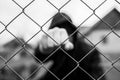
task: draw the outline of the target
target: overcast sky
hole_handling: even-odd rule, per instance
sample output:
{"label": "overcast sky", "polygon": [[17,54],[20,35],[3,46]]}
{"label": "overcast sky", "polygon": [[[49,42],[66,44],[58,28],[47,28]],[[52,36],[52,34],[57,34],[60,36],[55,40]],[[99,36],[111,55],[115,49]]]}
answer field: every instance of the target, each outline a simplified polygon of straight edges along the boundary
{"label": "overcast sky", "polygon": [[[25,9],[25,13],[28,15],[41,26],[54,15],[57,11],[54,7],[45,0],[35,0],[32,4]],[[14,20],[8,27],[8,30],[14,34],[16,36],[21,36],[25,38],[27,40],[31,38],[35,33],[39,31],[40,28],[33,22],[27,17],[23,14],[22,14]],[[77,27],[79,25],[93,13],[88,7],[79,0],[71,0],[68,4],[61,9],[61,12],[64,12],[70,16],[73,21],[73,25],[74,23]],[[15,17],[22,11],[12,0],[0,0],[0,21],[1,21],[6,25]],[[114,0],[107,0],[103,5],[98,8],[95,12],[98,16],[102,18],[114,8],[118,9],[119,12],[120,8],[120,4],[119,4]],[[94,9],[98,6],[103,2],[106,0],[82,0],[86,3],[93,9]],[[85,23],[84,22],[81,26],[91,27],[93,25],[99,20],[96,16],[92,15]],[[0,41],[4,41],[4,42],[11,39],[15,37],[11,36],[7,31],[5,31],[0,35]],[[55,2],[51,2],[58,8],[60,8],[67,0],[49,0]],[[32,1],[33,0],[15,0],[21,7],[25,7],[28,3]],[[44,27],[45,31],[46,29],[46,27],[48,27],[50,23],[50,20]],[[0,33],[4,28],[4,26],[0,24]],[[33,40],[33,43],[38,37],[36,36]],[[119,3],[120,0],[118,0]]]}

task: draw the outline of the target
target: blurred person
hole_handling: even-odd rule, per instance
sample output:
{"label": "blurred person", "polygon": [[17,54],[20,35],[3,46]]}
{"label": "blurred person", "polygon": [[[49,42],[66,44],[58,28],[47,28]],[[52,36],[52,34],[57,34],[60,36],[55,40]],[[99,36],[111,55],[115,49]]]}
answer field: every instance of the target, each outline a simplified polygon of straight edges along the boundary
{"label": "blurred person", "polygon": [[[35,49],[35,53],[34,53],[37,58],[41,61],[46,62],[51,61],[53,62],[52,66],[49,70],[54,74],[52,76],[52,74],[48,72],[45,76],[37,80],[57,80],[57,78],[67,80],[91,80],[101,78],[99,79],[101,80],[105,80],[105,76],[104,76],[100,78],[100,75],[101,77],[104,73],[101,63],[100,53],[99,52],[96,48],[94,49],[93,49],[94,47],[86,43],[85,42],[84,40],[78,37],[78,34],[77,27],[73,24],[71,19],[67,14],[63,13],[57,13],[53,18],[50,26],[48,30],[49,37],[48,35],[44,35],[38,44],[37,48]],[[54,39],[51,39],[49,36],[50,36]],[[61,47],[58,49],[59,45]],[[73,72],[70,71],[74,70],[73,71]],[[65,40],[67,41],[64,41]],[[61,48],[63,49],[60,49]],[[55,77],[56,76],[58,77]]]}
{"label": "blurred person", "polygon": [[[27,44],[23,45],[25,43],[24,39],[20,38],[17,38],[22,42],[20,42],[15,39],[7,43],[1,48],[0,55],[1,56],[7,60],[14,54],[18,51],[20,51],[6,64],[9,65],[24,79],[28,78],[28,80],[58,80],[59,77],[59,79],[70,80],[90,80],[97,79],[103,74],[104,74],[102,66],[100,65],[101,63],[100,55],[98,50],[97,49],[91,50],[94,48],[91,46],[84,42],[84,40],[78,37],[78,31],[76,31],[77,27],[73,24],[71,19],[67,14],[63,13],[57,13],[53,18],[50,26],[47,32],[49,36],[45,35],[43,35],[39,42],[38,41],[37,47],[34,48],[30,45],[26,43]],[[5,67],[6,68],[0,68],[0,80],[23,80],[13,72],[9,70],[9,69]],[[28,50],[31,54],[35,56],[35,57],[28,55],[28,54],[26,50]],[[105,79],[104,75],[100,80],[105,80]],[[39,67],[39,68],[34,74],[33,72]],[[4,62],[0,62],[5,64]],[[50,35],[51,37],[51,38],[49,37]],[[19,49],[23,48],[22,49],[22,50]],[[73,33],[74,31],[74,35]]]}

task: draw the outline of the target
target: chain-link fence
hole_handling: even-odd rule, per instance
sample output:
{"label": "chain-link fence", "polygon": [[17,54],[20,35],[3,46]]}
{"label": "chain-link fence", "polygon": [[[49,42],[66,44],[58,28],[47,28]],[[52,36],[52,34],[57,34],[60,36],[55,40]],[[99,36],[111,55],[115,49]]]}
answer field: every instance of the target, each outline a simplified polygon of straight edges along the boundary
{"label": "chain-link fence", "polygon": [[[112,54],[111,54],[112,56],[118,56],[114,58],[114,60],[112,60],[108,57],[109,54],[106,55],[104,51],[106,51],[106,53],[109,53],[105,49],[108,49],[108,45],[107,48],[104,47],[105,45],[99,45],[107,42],[107,38],[112,35],[112,36],[116,36],[118,40],[120,38],[120,35],[119,35],[119,28],[116,27],[119,27],[119,23],[120,22],[118,17],[120,17],[119,12],[116,11],[116,10],[113,10],[113,13],[115,12],[115,14],[108,15],[113,16],[112,18],[110,18],[107,16],[106,19],[105,19],[99,16],[98,13],[96,11],[99,11],[100,8],[103,8],[102,6],[108,4],[109,5],[108,3],[110,0],[101,0],[100,2],[99,0],[92,0],[92,1],[88,1],[88,0],[43,0],[42,2],[41,0],[22,0],[23,2],[22,3],[19,0],[4,0],[5,1],[1,0],[1,3],[3,1],[3,3],[0,5],[1,8],[0,9],[2,9],[3,5],[5,8],[3,8],[3,9],[6,9],[6,14],[4,13],[2,11],[4,11],[4,10],[0,10],[1,11],[1,16],[0,16],[0,37],[1,45],[3,43],[4,44],[4,41],[3,40],[8,40],[9,41],[11,40],[11,37],[16,39],[15,41],[17,41],[18,44],[17,45],[20,44],[20,47],[19,48],[15,49],[16,47],[19,47],[14,44],[15,46],[14,48],[10,48],[11,44],[8,45],[3,47],[5,47],[5,49],[1,47],[1,52],[3,51],[6,51],[7,57],[0,56],[0,71],[2,73],[3,72],[4,75],[4,72],[3,69],[7,69],[8,70],[7,76],[2,75],[1,73],[0,77],[6,77],[6,79],[15,80],[9,77],[11,77],[11,74],[15,74],[20,80],[26,80],[29,79],[36,71],[39,70],[40,66],[37,68],[35,67],[32,74],[30,74],[29,75],[26,73],[27,71],[26,70],[30,69],[31,66],[30,64],[34,65],[33,64],[36,65],[34,61],[34,58],[36,58],[32,53],[33,51],[26,47],[27,44],[34,42],[34,39],[36,39],[37,38],[39,40],[41,37],[38,36],[42,34],[48,35],[49,37],[54,41],[56,41],[53,38],[50,37],[50,35],[46,32],[46,26],[48,26],[49,25],[49,23],[53,17],[54,13],[64,12],[66,8],[66,7],[71,7],[67,9],[66,12],[67,13],[67,10],[70,15],[71,12],[74,12],[75,9],[73,9],[71,8],[72,6],[71,5],[73,3],[77,1],[78,4],[80,5],[80,8],[82,8],[83,5],[85,8],[82,9],[85,9],[88,10],[88,12],[80,11],[78,6],[78,8],[76,8],[77,11],[79,11],[78,14],[75,12],[76,14],[73,14],[74,16],[79,15],[77,18],[74,19],[73,22],[75,21],[77,21],[77,31],[79,30],[79,33],[88,43],[92,44],[94,46],[93,49],[97,47],[99,48],[103,47],[100,52],[100,55],[102,56],[103,59],[103,65],[105,67],[105,73],[100,78],[103,76],[106,75],[108,76],[108,80],[110,80],[111,77],[111,80],[119,80],[120,68],[119,68],[119,54],[115,54],[111,52]],[[84,30],[81,28],[86,22],[89,22],[89,19],[96,17],[99,22],[91,28],[86,31],[84,35],[81,30]],[[27,68],[22,67],[24,73],[23,75],[20,75],[19,72],[21,72],[21,71],[18,71],[12,67],[20,66],[21,64],[27,64]],[[29,56],[29,57],[22,58],[22,61],[20,61],[18,60],[19,59],[19,56],[16,55],[20,54],[21,51],[25,51],[26,55]],[[102,32],[101,28],[100,29],[98,29],[98,34],[95,32],[96,35],[93,35],[94,37],[92,39],[90,35],[94,33],[94,31],[97,31],[96,28],[98,28],[97,26],[103,26],[107,28],[107,30],[104,27],[103,30],[104,32]],[[50,72],[54,77],[59,80],[59,78],[47,68],[47,67],[43,65],[41,65],[44,66],[44,69]],[[27,36],[27,38],[25,37],[26,38],[26,41],[24,43],[23,40],[20,39],[18,36],[19,34],[22,34],[22,37]],[[98,37],[102,35],[99,35],[99,34],[105,34],[102,36],[102,39],[98,39],[97,41],[95,41],[96,39],[94,38],[95,36],[98,36]],[[120,1],[119,0],[111,0],[111,1],[115,2],[120,7]],[[64,80],[65,78],[70,75],[75,69],[74,69],[68,73],[62,80]],[[76,63],[79,63],[75,59],[66,53],[66,51],[64,51],[65,53],[72,59],[73,59]],[[119,46],[114,46],[115,43],[112,44],[113,47],[117,47],[117,49],[115,49],[117,51],[117,49],[119,50]],[[94,6],[91,5],[92,2],[95,2],[93,4],[98,4]],[[51,57],[55,53],[52,53],[51,55],[48,56],[48,58]],[[83,12],[83,15],[79,15],[79,12]],[[114,15],[117,15],[117,17],[115,19],[113,19]],[[16,24],[19,24],[20,28],[16,27]],[[44,10],[41,7],[45,6],[46,9]],[[46,16],[41,15],[41,14],[50,15],[46,17]],[[22,27],[22,24],[26,24],[26,26]],[[1,53],[0,55],[5,55],[5,52],[4,52],[4,54]],[[111,48],[109,48],[110,51],[112,51]],[[40,60],[41,64],[44,63],[42,62]],[[41,4],[38,4],[39,2],[41,2]],[[10,8],[10,10],[8,10],[7,8]],[[80,17],[82,20],[79,20]],[[86,13],[86,15],[84,15],[84,13]],[[10,53],[14,53],[14,54],[10,54]],[[90,74],[86,72],[90,76]],[[83,18],[81,17],[80,16],[83,16]],[[103,11],[100,11],[102,13]],[[42,13],[39,15],[39,13]],[[104,25],[101,25],[101,24],[104,24]],[[21,32],[24,31],[24,33]],[[102,50],[105,50],[102,52]],[[101,32],[99,33],[100,30]],[[9,4],[11,4],[10,6]],[[47,5],[49,5],[48,7]],[[75,4],[74,6],[76,6]],[[37,12],[39,12],[38,14]],[[25,21],[23,19],[25,19]],[[111,20],[113,20],[112,22]],[[95,23],[93,23],[94,25]],[[32,27],[32,29],[30,27]],[[18,30],[19,32],[17,32]],[[106,33],[105,31],[107,31]],[[114,39],[116,39],[115,37]],[[105,48],[105,49],[103,49],[103,48]],[[117,53],[119,53],[118,51]],[[17,62],[17,60],[19,61]],[[29,64],[27,64],[28,62]],[[23,75],[25,75],[24,77]],[[24,18],[21,18],[24,17]],[[117,42],[120,43],[118,42],[119,40]],[[85,57],[83,58],[84,59]],[[101,22],[101,24],[100,23]]]}

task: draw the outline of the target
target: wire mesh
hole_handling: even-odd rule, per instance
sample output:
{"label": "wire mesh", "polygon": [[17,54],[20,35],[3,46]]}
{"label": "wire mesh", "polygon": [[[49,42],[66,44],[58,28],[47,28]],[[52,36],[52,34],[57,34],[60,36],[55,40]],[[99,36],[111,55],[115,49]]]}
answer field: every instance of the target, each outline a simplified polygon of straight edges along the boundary
{"label": "wire mesh", "polygon": [[[25,80],[29,79],[32,75],[32,74],[31,74],[24,78],[20,75],[15,70],[9,66],[9,61],[11,61],[21,50],[25,50],[27,54],[32,55],[32,57],[36,58],[37,59],[31,52],[29,52],[25,46],[37,35],[41,32],[42,32],[52,39],[54,41],[57,43],[50,35],[43,30],[44,26],[55,16],[53,16],[45,21],[42,25],[40,24],[32,17],[26,12],[26,9],[36,2],[36,0],[30,0],[27,5],[26,3],[24,6],[19,3],[19,1],[15,0],[11,0],[11,2],[13,2],[16,6],[20,8],[20,10],[14,18],[7,23],[7,24],[2,21],[0,21],[0,23],[4,28],[0,31],[0,35],[1,35],[6,31],[16,39],[21,45],[20,49],[19,49],[11,56],[10,57],[10,58],[6,60],[0,56],[0,60],[3,65],[1,66],[0,64],[0,68],[2,69],[6,67],[8,67],[13,73],[17,75],[20,79]],[[79,0],[79,2],[83,3],[91,12],[92,10],[92,14],[91,14],[83,21],[78,25],[77,30],[68,37],[68,39],[76,32],[80,29],[81,29],[81,26],[90,18],[94,15],[95,16],[101,21],[105,24],[107,25],[110,30],[110,32],[104,36],[104,38],[95,44],[86,37],[86,35],[82,34],[79,30],[79,34],[81,35],[89,42],[94,46],[92,50],[87,53],[87,55],[86,55],[79,61],[76,60],[71,56],[63,49],[62,50],[61,45],[54,51],[42,62],[42,61],[39,60],[40,63],[43,64],[42,66],[46,70],[55,77],[59,80],[63,80],[68,76],[75,70],[78,68],[80,68],[82,70],[89,76],[94,80],[95,80],[94,77],[93,77],[88,73],[81,67],[79,66],[79,62],[80,62],[90,54],[100,43],[112,33],[114,33],[119,39],[120,37],[119,35],[116,31],[115,33],[114,27],[116,27],[117,23],[118,25],[120,21],[119,21],[113,26],[112,26],[96,14],[96,10],[100,8],[101,6],[105,4],[107,0],[103,0],[99,5],[96,6],[98,7],[93,8],[87,4],[85,0]],[[77,64],[77,66],[67,74],[64,78],[60,79],[55,75],[57,74],[55,74],[48,69],[46,68],[43,63],[44,62],[55,53],[58,49],[60,49],[70,58]],[[22,15],[24,14],[30,21],[31,21],[36,25],[37,25],[39,30],[31,37],[25,42],[21,42],[21,40],[9,30],[9,25],[11,25],[16,19]],[[113,70],[113,68],[119,72],[120,72],[120,71],[115,65],[119,60],[120,57],[113,61],[111,60],[102,53],[100,53],[106,60],[110,62],[110,68],[102,75],[96,80],[98,80],[108,73],[112,68]],[[64,7],[68,5],[72,0],[64,0],[64,4],[61,4],[60,7],[57,7],[54,3],[54,1],[50,0],[44,0],[54,8],[56,9],[57,13],[60,13],[63,8],[64,10]],[[41,66],[39,66],[33,73],[33,74],[37,71],[41,68]],[[119,4],[120,4],[120,2],[117,0],[114,1]],[[64,43],[67,39],[63,42]],[[72,25],[72,22],[71,23]]]}

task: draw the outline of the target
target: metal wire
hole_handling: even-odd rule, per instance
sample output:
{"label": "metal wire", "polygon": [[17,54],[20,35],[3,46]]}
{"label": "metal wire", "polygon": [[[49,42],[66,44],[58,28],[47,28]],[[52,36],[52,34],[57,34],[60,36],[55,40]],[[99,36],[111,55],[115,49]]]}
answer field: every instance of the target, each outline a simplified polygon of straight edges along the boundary
{"label": "metal wire", "polygon": [[[106,22],[97,15],[95,11],[104,4],[105,4],[107,0],[105,0],[99,5],[94,9],[93,9],[83,0],[78,0],[81,2],[93,12],[94,13],[90,14],[90,16],[85,19],[77,28],[76,31],[71,34],[63,43],[67,40],[73,35],[74,35],[74,33],[78,31],[80,27],[84,23],[90,18],[91,18],[92,15],[94,15],[101,21],[106,24],[111,31],[107,34],[106,35],[105,37],[96,44],[94,45],[85,35],[80,32],[78,33],[80,34],[85,38],[94,46],[92,50],[87,53],[80,61],[77,61],[71,56],[63,49],[62,50],[61,45],[48,56],[43,62],[39,60],[40,63],[43,64],[42,66],[50,73],[59,80],[63,80],[78,68],[82,70],[89,76],[94,80],[96,80],[93,77],[82,68],[79,65],[79,63],[91,53],[96,47],[98,45],[107,37],[112,33],[113,33],[118,37],[120,38],[120,36],[114,31],[114,27],[118,24],[120,23],[120,21],[113,26],[112,26]],[[27,51],[26,47],[25,49],[24,46],[38,34],[41,32],[42,32],[52,39],[54,41],[56,42],[54,43],[57,43],[53,38],[42,29],[46,23],[47,24],[51,19],[55,16],[53,16],[47,21],[42,25],[41,25],[38,23],[30,16],[25,12],[26,8],[32,5],[35,1],[36,0],[33,0],[30,2],[24,7],[22,7],[18,2],[17,4],[16,0],[12,0],[12,3],[13,1],[15,5],[16,4],[21,10],[22,11],[18,14],[6,25],[1,21],[0,20],[0,24],[1,24],[6,28],[0,32],[1,35],[4,31],[6,31],[12,35],[15,39],[19,41],[22,45],[20,49],[16,52],[7,60],[3,59],[0,55],[0,59],[2,59],[5,63],[8,68],[14,72],[17,76],[23,80],[25,80],[30,79],[28,78],[42,67],[40,65],[31,75],[27,77],[27,79],[22,78],[22,76],[21,76],[13,69],[9,66],[8,62],[23,49]],[[45,67],[44,66],[44,64],[43,63],[57,51],[59,49],[60,49],[69,57],[74,61],[76,62],[77,66],[72,70],[65,76],[64,77],[63,79],[60,79],[53,73],[48,69]],[[10,31],[8,30],[10,29],[7,29],[10,24],[14,22],[12,21],[14,21],[21,15],[23,14],[34,23],[41,29],[33,35],[29,40],[22,44],[21,41]],[[116,69],[119,73],[120,71],[120,70],[118,70],[114,64],[118,62],[120,58],[120,57],[118,58],[113,62],[102,53],[100,53],[103,57],[111,63],[111,68],[107,70],[104,74],[99,77],[98,80],[108,73],[112,68]],[[58,8],[53,4],[51,0],[46,0],[46,2],[47,2],[55,8],[58,12],[58,14],[61,10],[62,9],[72,1],[70,0],[69,0],[63,4],[60,8]],[[28,51],[28,54],[33,55],[31,56],[37,59],[35,56]],[[119,5],[120,3],[120,2],[116,0],[115,0]],[[72,24],[71,21],[70,23]],[[67,21],[67,18],[66,19]]]}

